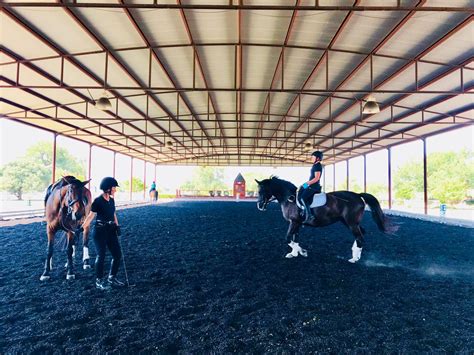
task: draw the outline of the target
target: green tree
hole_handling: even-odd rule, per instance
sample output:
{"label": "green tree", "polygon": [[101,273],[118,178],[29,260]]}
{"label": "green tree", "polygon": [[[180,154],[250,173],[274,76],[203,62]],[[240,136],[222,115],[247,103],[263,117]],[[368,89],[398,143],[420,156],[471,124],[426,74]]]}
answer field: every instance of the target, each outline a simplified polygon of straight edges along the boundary
{"label": "green tree", "polygon": [[[429,196],[438,200],[442,203],[457,203],[463,200],[467,196],[468,192],[474,186],[474,177],[473,154],[465,150],[458,152],[443,152],[433,153],[427,156],[428,166],[428,192]],[[394,186],[395,198],[411,200],[415,195],[423,192],[423,167],[422,162],[410,162],[396,170],[394,177]]]}
{"label": "green tree", "polygon": [[181,190],[196,191],[224,190],[230,189],[231,183],[226,184],[224,177],[224,169],[215,167],[203,166],[199,166],[194,172],[192,177],[181,186]]}
{"label": "green tree", "polygon": [[[132,192],[142,192],[144,189],[144,182],[140,178],[134,177],[133,177],[133,181]],[[119,183],[121,192],[122,191],[130,191],[130,180],[127,180]]]}
{"label": "green tree", "polygon": [[[7,164],[0,169],[0,190],[9,192],[13,194],[21,201],[23,194],[28,192],[43,191],[51,182],[53,162],[53,147],[52,143],[46,142],[39,142],[28,149],[25,155],[14,161]],[[57,148],[56,157],[56,176],[59,177],[67,175],[73,175],[79,179],[83,180],[85,171],[85,162],[75,158],[66,148]]]}

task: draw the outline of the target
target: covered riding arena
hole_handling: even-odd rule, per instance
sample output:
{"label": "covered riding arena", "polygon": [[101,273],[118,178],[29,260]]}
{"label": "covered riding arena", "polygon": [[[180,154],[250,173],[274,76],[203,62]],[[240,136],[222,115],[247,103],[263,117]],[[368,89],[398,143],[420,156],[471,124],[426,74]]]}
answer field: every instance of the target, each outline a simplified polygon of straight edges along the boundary
{"label": "covered riding arena", "polygon": [[[50,281],[39,281],[46,254],[46,226],[42,218],[24,218],[44,213],[41,209],[0,213],[11,220],[0,222],[0,353],[8,353],[359,353],[472,353],[474,349],[474,244],[472,208],[463,221],[439,216],[440,211],[462,209],[436,200],[432,188],[443,176],[432,175],[437,137],[448,134],[452,141],[440,149],[448,150],[460,142],[461,130],[473,129],[473,5],[471,1],[401,0],[280,1],[226,0],[219,1],[117,0],[0,2],[0,120],[49,135],[52,149],[47,174],[49,183],[61,178],[64,146],[82,144],[86,158],[84,180],[93,179],[89,185],[95,196],[96,175],[125,176],[129,183],[117,198],[122,206],[117,212],[123,230],[120,239],[125,261],[118,275],[128,280],[128,287],[104,292],[94,288],[95,271],[82,269],[80,249],[75,257],[76,280],[65,280],[65,252],[56,244]],[[270,203],[266,212],[258,211],[255,198],[185,199],[178,197],[154,204],[144,203],[148,184],[167,166],[267,167],[269,177],[275,167],[310,167],[309,156],[314,149],[325,153],[323,187],[327,193],[340,187],[376,195],[396,233],[380,233],[368,210],[362,221],[366,234],[361,261],[348,263],[354,238],[342,222],[322,228],[302,228],[300,240],[309,256],[285,259],[287,224],[277,203]],[[419,159],[419,204],[400,204],[397,189],[403,182],[394,174],[403,154]],[[383,174],[383,189],[374,189],[373,176]],[[2,159],[12,152],[2,143]],[[13,140],[34,140],[32,136],[14,136]],[[143,191],[133,189],[139,175]],[[412,207],[411,213],[400,212],[400,207]],[[2,142],[13,139],[2,131]],[[91,242],[91,257],[97,254]]]}

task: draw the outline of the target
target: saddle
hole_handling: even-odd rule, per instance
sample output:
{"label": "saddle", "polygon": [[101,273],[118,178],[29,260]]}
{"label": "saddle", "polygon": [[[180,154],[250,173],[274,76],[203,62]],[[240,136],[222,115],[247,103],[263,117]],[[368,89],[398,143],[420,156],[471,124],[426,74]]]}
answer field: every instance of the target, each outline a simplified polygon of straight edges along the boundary
{"label": "saddle", "polygon": [[321,193],[314,194],[312,204],[311,202],[310,208],[313,208],[322,206],[326,204],[327,200],[327,198],[326,193],[323,192]]}
{"label": "saddle", "polygon": [[44,200],[45,205],[45,207],[49,197],[53,192],[54,191],[59,188],[59,189],[70,184],[73,181],[77,179],[73,176],[66,176],[52,184],[47,187],[46,192]]}
{"label": "saddle", "polygon": [[[310,206],[308,207],[313,208],[319,207],[325,205],[327,201],[327,198],[326,193],[322,192],[323,193],[317,193],[313,195],[313,200]],[[304,208],[296,198],[296,200],[297,206],[301,209],[303,209]]]}

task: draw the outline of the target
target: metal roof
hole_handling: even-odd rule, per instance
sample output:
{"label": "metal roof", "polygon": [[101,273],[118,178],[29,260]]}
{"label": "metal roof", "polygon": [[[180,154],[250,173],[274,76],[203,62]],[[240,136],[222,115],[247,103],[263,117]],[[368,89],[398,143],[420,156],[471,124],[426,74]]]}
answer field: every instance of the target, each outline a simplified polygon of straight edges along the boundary
{"label": "metal roof", "polygon": [[[176,0],[50,0],[52,1],[1,2],[0,91],[0,117],[22,122],[154,163],[163,164],[235,165],[299,165],[308,158],[308,150],[318,149],[325,152],[327,164],[435,133],[472,124],[474,119],[473,87],[474,83],[473,1],[449,1],[449,7],[441,0],[362,1],[284,0]],[[380,104],[381,112],[373,115],[362,114],[362,107],[368,94],[373,94]],[[113,109],[101,112],[93,103],[106,92]]]}

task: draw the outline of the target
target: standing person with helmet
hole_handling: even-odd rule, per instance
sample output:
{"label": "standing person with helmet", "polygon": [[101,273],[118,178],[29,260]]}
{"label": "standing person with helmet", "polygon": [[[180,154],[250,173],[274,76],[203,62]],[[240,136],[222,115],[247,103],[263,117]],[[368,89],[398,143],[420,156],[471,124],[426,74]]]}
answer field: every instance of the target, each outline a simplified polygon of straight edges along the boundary
{"label": "standing person with helmet", "polygon": [[315,151],[311,154],[313,163],[310,173],[309,181],[308,181],[301,185],[298,191],[298,200],[303,207],[304,208],[303,213],[304,222],[308,222],[312,217],[312,212],[310,207],[313,197],[315,193],[321,193],[321,187],[320,180],[322,175],[323,167],[321,163],[324,154],[320,151]]}
{"label": "standing person with helmet", "polygon": [[[112,177],[105,177],[100,184],[100,188],[104,192],[94,200],[91,207],[91,211],[84,223],[83,227],[88,226],[97,215],[92,235],[97,249],[97,257],[95,265],[96,271],[96,288],[102,290],[106,290],[112,287],[122,287],[126,285],[116,278],[122,255],[118,238],[120,231],[118,220],[115,211],[114,195],[118,186],[118,182]],[[104,270],[105,255],[107,246],[112,255],[112,260],[109,275],[107,279],[103,278]]]}

